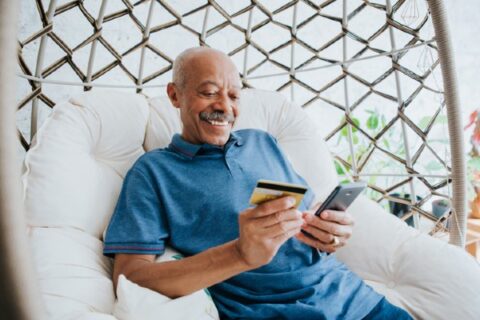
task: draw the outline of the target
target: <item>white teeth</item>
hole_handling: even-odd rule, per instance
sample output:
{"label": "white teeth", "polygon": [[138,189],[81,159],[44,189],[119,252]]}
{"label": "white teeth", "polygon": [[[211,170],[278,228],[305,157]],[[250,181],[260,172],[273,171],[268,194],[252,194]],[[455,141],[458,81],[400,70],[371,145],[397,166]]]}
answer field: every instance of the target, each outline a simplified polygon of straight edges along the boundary
{"label": "white teeth", "polygon": [[211,121],[207,121],[211,124],[217,126],[224,126],[228,125],[228,121],[219,121],[209,120]]}

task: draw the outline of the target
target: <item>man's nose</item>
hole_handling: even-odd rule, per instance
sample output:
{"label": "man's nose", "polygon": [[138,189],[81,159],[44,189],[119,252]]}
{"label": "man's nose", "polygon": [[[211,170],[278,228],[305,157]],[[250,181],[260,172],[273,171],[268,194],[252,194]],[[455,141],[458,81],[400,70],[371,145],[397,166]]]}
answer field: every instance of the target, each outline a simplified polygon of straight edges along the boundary
{"label": "man's nose", "polygon": [[231,113],[233,109],[233,103],[229,97],[224,95],[221,95],[217,100],[214,105],[214,109],[217,111],[221,111],[225,113]]}

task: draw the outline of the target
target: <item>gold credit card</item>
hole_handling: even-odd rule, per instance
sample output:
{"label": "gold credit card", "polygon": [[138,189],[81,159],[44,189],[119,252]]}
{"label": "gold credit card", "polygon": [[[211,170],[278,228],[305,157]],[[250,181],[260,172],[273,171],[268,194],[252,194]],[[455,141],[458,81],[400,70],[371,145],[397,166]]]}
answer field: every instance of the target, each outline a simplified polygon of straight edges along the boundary
{"label": "gold credit card", "polygon": [[296,200],[295,207],[299,206],[304,196],[307,191],[307,187],[302,185],[279,182],[267,180],[258,180],[255,189],[254,189],[250,199],[250,204],[254,205],[258,205],[264,202],[286,196],[293,196]]}

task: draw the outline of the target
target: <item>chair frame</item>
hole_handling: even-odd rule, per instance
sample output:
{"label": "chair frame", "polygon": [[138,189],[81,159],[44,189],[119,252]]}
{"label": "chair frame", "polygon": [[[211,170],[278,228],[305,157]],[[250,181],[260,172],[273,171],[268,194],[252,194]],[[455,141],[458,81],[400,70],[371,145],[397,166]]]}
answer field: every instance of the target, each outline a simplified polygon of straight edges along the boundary
{"label": "chair frame", "polygon": [[[0,84],[0,118],[2,122],[0,128],[0,246],[1,250],[0,263],[0,271],[2,275],[0,282],[0,295],[2,299],[0,306],[2,315],[9,319],[43,319],[45,314],[31,260],[27,237],[20,183],[20,171],[17,156],[17,134],[15,126],[15,102],[11,92],[15,92],[15,66],[16,36],[18,1],[0,1]],[[447,110],[449,135],[452,158],[453,211],[454,227],[450,229],[450,243],[463,247],[465,243],[466,215],[466,191],[463,129],[461,122],[461,112],[457,89],[457,83],[452,52],[452,47],[446,17],[444,2],[439,0],[428,0],[431,15],[433,22],[444,84],[444,93]]]}

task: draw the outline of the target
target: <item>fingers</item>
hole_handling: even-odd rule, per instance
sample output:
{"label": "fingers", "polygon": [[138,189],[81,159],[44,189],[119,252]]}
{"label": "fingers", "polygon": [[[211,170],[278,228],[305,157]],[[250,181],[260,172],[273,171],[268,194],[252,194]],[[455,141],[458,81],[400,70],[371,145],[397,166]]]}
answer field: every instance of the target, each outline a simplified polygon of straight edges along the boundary
{"label": "fingers", "polygon": [[291,210],[279,211],[278,211],[267,216],[257,218],[261,227],[269,227],[283,221],[293,220],[297,220],[302,219],[302,214],[300,211],[293,209],[289,209]]}
{"label": "fingers", "polygon": [[343,211],[327,210],[322,213],[320,218],[308,212],[304,212],[303,217],[305,221],[305,225],[302,226],[302,229],[307,232],[310,236],[300,233],[296,235],[297,239],[313,247],[325,252],[334,252],[339,248],[345,245],[347,240],[351,237],[352,231],[353,219],[350,214]]}
{"label": "fingers", "polygon": [[292,208],[295,205],[296,199],[288,196],[265,202],[261,204],[254,208],[250,212],[252,218],[258,218],[262,217],[267,216],[275,212],[282,211]]}
{"label": "fingers", "polygon": [[287,232],[277,236],[275,239],[282,243],[286,242],[286,241],[296,235],[300,234],[301,227],[297,227],[299,228],[295,228]]}
{"label": "fingers", "polygon": [[324,231],[312,226],[307,225],[302,227],[302,229],[312,236],[312,237],[321,242],[325,244],[333,243],[334,239],[334,235],[330,233]]}
{"label": "fingers", "polygon": [[249,237],[260,236],[261,238],[270,239],[287,236],[289,238],[293,236],[301,230],[301,227],[304,223],[303,218],[303,214],[299,211],[295,209],[290,209],[271,212],[265,215],[265,213],[276,207],[281,207],[290,206],[288,197],[277,199],[271,202],[277,202],[272,205],[266,206],[266,203],[261,205],[263,207],[250,208],[246,210],[239,215],[239,223],[244,231]]}
{"label": "fingers", "polygon": [[282,221],[265,229],[265,235],[270,238],[278,237],[279,236],[290,235],[288,238],[294,235],[300,231],[303,224],[303,220],[301,219],[295,219],[297,220],[292,220]]}
{"label": "fingers", "polygon": [[239,234],[238,243],[242,257],[249,265],[258,267],[267,263],[275,256],[282,244],[300,231],[303,224],[303,220],[302,213],[297,210],[292,208],[296,201],[291,201],[289,197],[284,198],[273,200],[253,208],[249,208],[239,214],[238,218],[239,226]]}
{"label": "fingers", "polygon": [[296,233],[296,238],[300,241],[312,247],[320,250],[324,252],[330,253],[334,252],[339,248],[345,245],[345,241],[341,238],[339,238],[339,243],[336,245],[330,244],[326,244],[318,240],[312,238],[302,233],[298,233],[297,235]]}
{"label": "fingers", "polygon": [[320,217],[325,220],[336,222],[343,225],[352,225],[354,224],[354,220],[351,214],[347,213],[346,211],[326,210],[321,213]]}
{"label": "fingers", "polygon": [[[334,235],[343,237],[347,239],[351,237],[352,231],[352,224],[340,224],[339,222],[328,220],[323,219],[311,214],[305,213],[303,217],[306,223],[303,229],[326,243],[331,242]],[[329,234],[329,237],[325,236],[325,234]],[[334,212],[329,210],[328,213]]]}

